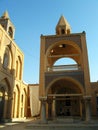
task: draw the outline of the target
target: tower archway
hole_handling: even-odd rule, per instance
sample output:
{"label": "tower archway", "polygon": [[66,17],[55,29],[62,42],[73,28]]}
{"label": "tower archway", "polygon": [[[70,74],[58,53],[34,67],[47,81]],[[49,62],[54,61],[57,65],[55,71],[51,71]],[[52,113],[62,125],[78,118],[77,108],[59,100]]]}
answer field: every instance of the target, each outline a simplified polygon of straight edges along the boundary
{"label": "tower archway", "polygon": [[69,58],[74,60],[80,68],[83,68],[82,62],[81,51],[80,47],[74,42],[73,41],[65,40],[61,40],[63,41],[56,42],[48,47],[47,51],[46,52],[46,68],[47,66],[46,71],[49,70],[51,70],[55,63],[57,61],[62,58]]}
{"label": "tower archway", "polygon": [[11,100],[11,87],[9,82],[7,78],[5,78],[1,80],[0,83],[0,120],[2,120],[6,118],[9,118],[10,120],[11,116],[11,104],[10,106]]}
{"label": "tower archway", "polygon": [[53,118],[54,116],[59,117],[73,116],[77,116],[81,117],[82,115],[82,109],[83,107],[81,102],[84,94],[83,86],[80,83],[73,79],[68,77],[64,78],[59,78],[55,80],[51,83],[50,84],[48,87],[46,92],[48,105],[47,104],[48,118]]}

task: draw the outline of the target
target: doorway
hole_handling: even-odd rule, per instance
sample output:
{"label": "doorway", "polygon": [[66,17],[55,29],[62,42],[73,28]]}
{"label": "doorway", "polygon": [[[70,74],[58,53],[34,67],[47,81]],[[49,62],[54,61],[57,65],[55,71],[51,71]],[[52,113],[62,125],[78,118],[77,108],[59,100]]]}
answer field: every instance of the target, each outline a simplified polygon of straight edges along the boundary
{"label": "doorway", "polygon": [[56,104],[56,115],[59,116],[71,116],[72,115],[71,111],[72,105],[71,101],[72,102],[70,98],[71,97],[66,97],[68,96],[64,97],[60,97],[59,100],[57,97]]}

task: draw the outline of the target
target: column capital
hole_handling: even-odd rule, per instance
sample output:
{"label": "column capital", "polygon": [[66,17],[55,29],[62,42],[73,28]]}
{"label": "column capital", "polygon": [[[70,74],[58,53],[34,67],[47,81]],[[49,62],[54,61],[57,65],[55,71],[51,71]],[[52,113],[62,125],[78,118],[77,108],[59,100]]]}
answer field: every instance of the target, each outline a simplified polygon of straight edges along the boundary
{"label": "column capital", "polygon": [[91,101],[91,95],[85,95],[87,96],[83,96],[84,100],[89,101]]}
{"label": "column capital", "polygon": [[47,100],[47,96],[40,96],[39,99],[41,102],[46,102]]}

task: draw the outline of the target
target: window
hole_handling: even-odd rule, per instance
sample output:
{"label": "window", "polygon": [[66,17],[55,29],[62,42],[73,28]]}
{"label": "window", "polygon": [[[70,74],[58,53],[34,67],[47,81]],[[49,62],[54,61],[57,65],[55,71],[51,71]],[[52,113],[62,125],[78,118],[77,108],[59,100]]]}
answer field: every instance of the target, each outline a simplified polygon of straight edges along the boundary
{"label": "window", "polygon": [[12,27],[9,27],[8,33],[11,38],[13,38],[13,32]]}
{"label": "window", "polygon": [[6,69],[8,67],[9,61],[9,57],[7,53],[5,53],[4,56],[3,67]]}
{"label": "window", "polygon": [[61,31],[61,34],[65,34],[65,30],[63,28]]}
{"label": "window", "polygon": [[67,32],[67,34],[70,34],[70,29],[68,29]]}

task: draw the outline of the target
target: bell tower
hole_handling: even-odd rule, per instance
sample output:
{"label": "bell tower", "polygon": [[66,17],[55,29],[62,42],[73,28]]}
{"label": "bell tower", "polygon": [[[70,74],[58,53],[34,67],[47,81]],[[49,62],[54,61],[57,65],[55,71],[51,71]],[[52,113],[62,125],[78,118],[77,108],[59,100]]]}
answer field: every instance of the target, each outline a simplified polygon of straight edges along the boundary
{"label": "bell tower", "polygon": [[56,27],[56,33],[57,35],[61,35],[70,34],[71,32],[71,28],[69,24],[65,18],[63,17],[65,16],[61,16]]}
{"label": "bell tower", "polygon": [[7,11],[3,12],[5,13],[0,17],[0,23],[2,26],[12,39],[14,39],[15,28],[13,24],[10,19],[9,15]]}
{"label": "bell tower", "polygon": [[[90,120],[90,116],[91,112],[90,111],[91,91],[90,80],[89,69],[88,58],[86,42],[86,34],[84,31],[81,33],[71,33],[71,28],[64,16],[61,16],[58,23],[56,27],[56,34],[54,35],[47,35],[45,36],[41,35],[40,59],[40,88],[39,94],[42,105],[42,119],[45,120],[45,117],[49,118],[55,118],[59,116],[80,116],[80,118],[82,118],[86,117],[85,120],[88,121]],[[68,64],[70,63],[59,65],[54,64],[63,57],[67,63],[67,59],[70,59],[74,61],[74,64]],[[45,109],[46,106],[46,111]]]}

